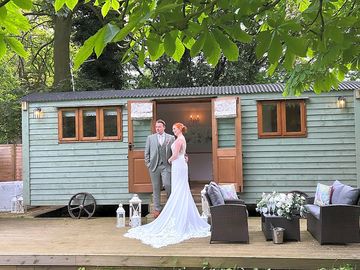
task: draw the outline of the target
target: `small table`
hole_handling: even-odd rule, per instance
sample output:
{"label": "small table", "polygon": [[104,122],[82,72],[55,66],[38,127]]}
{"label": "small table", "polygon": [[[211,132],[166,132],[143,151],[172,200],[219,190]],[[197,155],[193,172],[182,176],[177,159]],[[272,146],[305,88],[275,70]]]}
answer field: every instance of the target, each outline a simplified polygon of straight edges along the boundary
{"label": "small table", "polygon": [[285,229],[284,234],[284,241],[287,240],[291,240],[300,241],[300,233],[299,216],[295,216],[291,219],[286,219],[288,218],[278,216],[274,216],[263,214],[261,217],[261,224],[262,230],[267,241],[272,240],[273,237],[272,230],[275,227],[281,227]]}

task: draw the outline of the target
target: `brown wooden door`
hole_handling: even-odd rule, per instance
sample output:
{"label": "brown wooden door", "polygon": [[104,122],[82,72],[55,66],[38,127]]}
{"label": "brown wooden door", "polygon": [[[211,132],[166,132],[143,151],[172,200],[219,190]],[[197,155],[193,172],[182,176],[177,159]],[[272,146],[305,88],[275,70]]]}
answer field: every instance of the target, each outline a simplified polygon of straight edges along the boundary
{"label": "brown wooden door", "polygon": [[[144,153],[146,141],[147,136],[153,133],[154,122],[155,108],[155,102],[149,101],[128,101],[128,145],[129,143],[128,152],[129,183],[129,192],[136,193],[141,193],[152,192],[152,187],[148,169],[145,165],[144,158]],[[131,115],[131,108],[134,103],[152,103],[153,117],[152,119],[141,120],[139,119],[132,119]]]}
{"label": "brown wooden door", "polygon": [[[220,184],[235,184],[237,191],[243,191],[242,153],[241,130],[241,116],[240,97],[227,97],[225,98],[216,98],[212,99],[212,139],[213,161],[213,173],[215,181]],[[215,118],[215,102],[219,100],[231,100],[236,99],[236,116],[228,118]]]}

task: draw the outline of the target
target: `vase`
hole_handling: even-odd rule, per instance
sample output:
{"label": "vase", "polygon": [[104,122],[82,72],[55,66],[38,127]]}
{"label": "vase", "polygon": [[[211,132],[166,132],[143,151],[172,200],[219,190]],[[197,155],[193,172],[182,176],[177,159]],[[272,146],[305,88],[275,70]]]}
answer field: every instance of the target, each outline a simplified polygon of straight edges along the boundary
{"label": "vase", "polygon": [[273,235],[272,231],[274,227],[280,227],[285,229],[284,234],[284,241],[300,241],[300,227],[299,216],[294,216],[290,219],[284,217],[278,216],[273,216],[265,214],[264,213],[261,217],[261,224],[262,230],[267,241],[272,240]]}

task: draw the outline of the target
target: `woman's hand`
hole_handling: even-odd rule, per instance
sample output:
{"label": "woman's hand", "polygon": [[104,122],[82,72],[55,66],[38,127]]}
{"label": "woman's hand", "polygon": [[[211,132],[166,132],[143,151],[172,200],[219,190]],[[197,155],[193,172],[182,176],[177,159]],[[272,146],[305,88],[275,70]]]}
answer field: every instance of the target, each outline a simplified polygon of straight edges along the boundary
{"label": "woman's hand", "polygon": [[171,164],[172,161],[170,157],[168,160],[169,165],[170,164]]}

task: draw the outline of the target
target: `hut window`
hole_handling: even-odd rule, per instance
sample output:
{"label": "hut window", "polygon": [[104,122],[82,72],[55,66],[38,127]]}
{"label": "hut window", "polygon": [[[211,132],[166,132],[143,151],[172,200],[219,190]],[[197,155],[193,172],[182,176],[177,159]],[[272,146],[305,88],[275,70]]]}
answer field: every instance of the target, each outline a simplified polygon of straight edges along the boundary
{"label": "hut window", "polygon": [[59,141],[63,142],[70,141],[107,141],[120,140],[122,139],[121,132],[121,109],[118,107],[98,107],[96,108],[87,108],[65,109],[59,109]]}
{"label": "hut window", "polygon": [[101,117],[100,121],[101,129],[101,135],[103,140],[121,140],[121,128],[120,130],[121,122],[121,113],[120,108],[102,108],[101,111]]}
{"label": "hut window", "polygon": [[80,139],[83,140],[98,140],[99,138],[99,134],[98,123],[97,118],[98,120],[97,114],[98,116],[98,110],[96,109],[90,108],[92,109],[79,109],[80,111],[80,122],[79,120],[80,126]]}
{"label": "hut window", "polygon": [[258,134],[259,138],[288,137],[306,137],[306,119],[305,104],[304,100],[282,100],[280,101],[274,100],[270,101],[258,101],[257,105],[258,117]]}
{"label": "hut window", "polygon": [[78,120],[78,113],[76,109],[64,109],[59,112],[59,126],[58,124],[59,132],[59,139],[63,140],[64,141],[71,141],[78,140],[78,132],[77,128]]}

